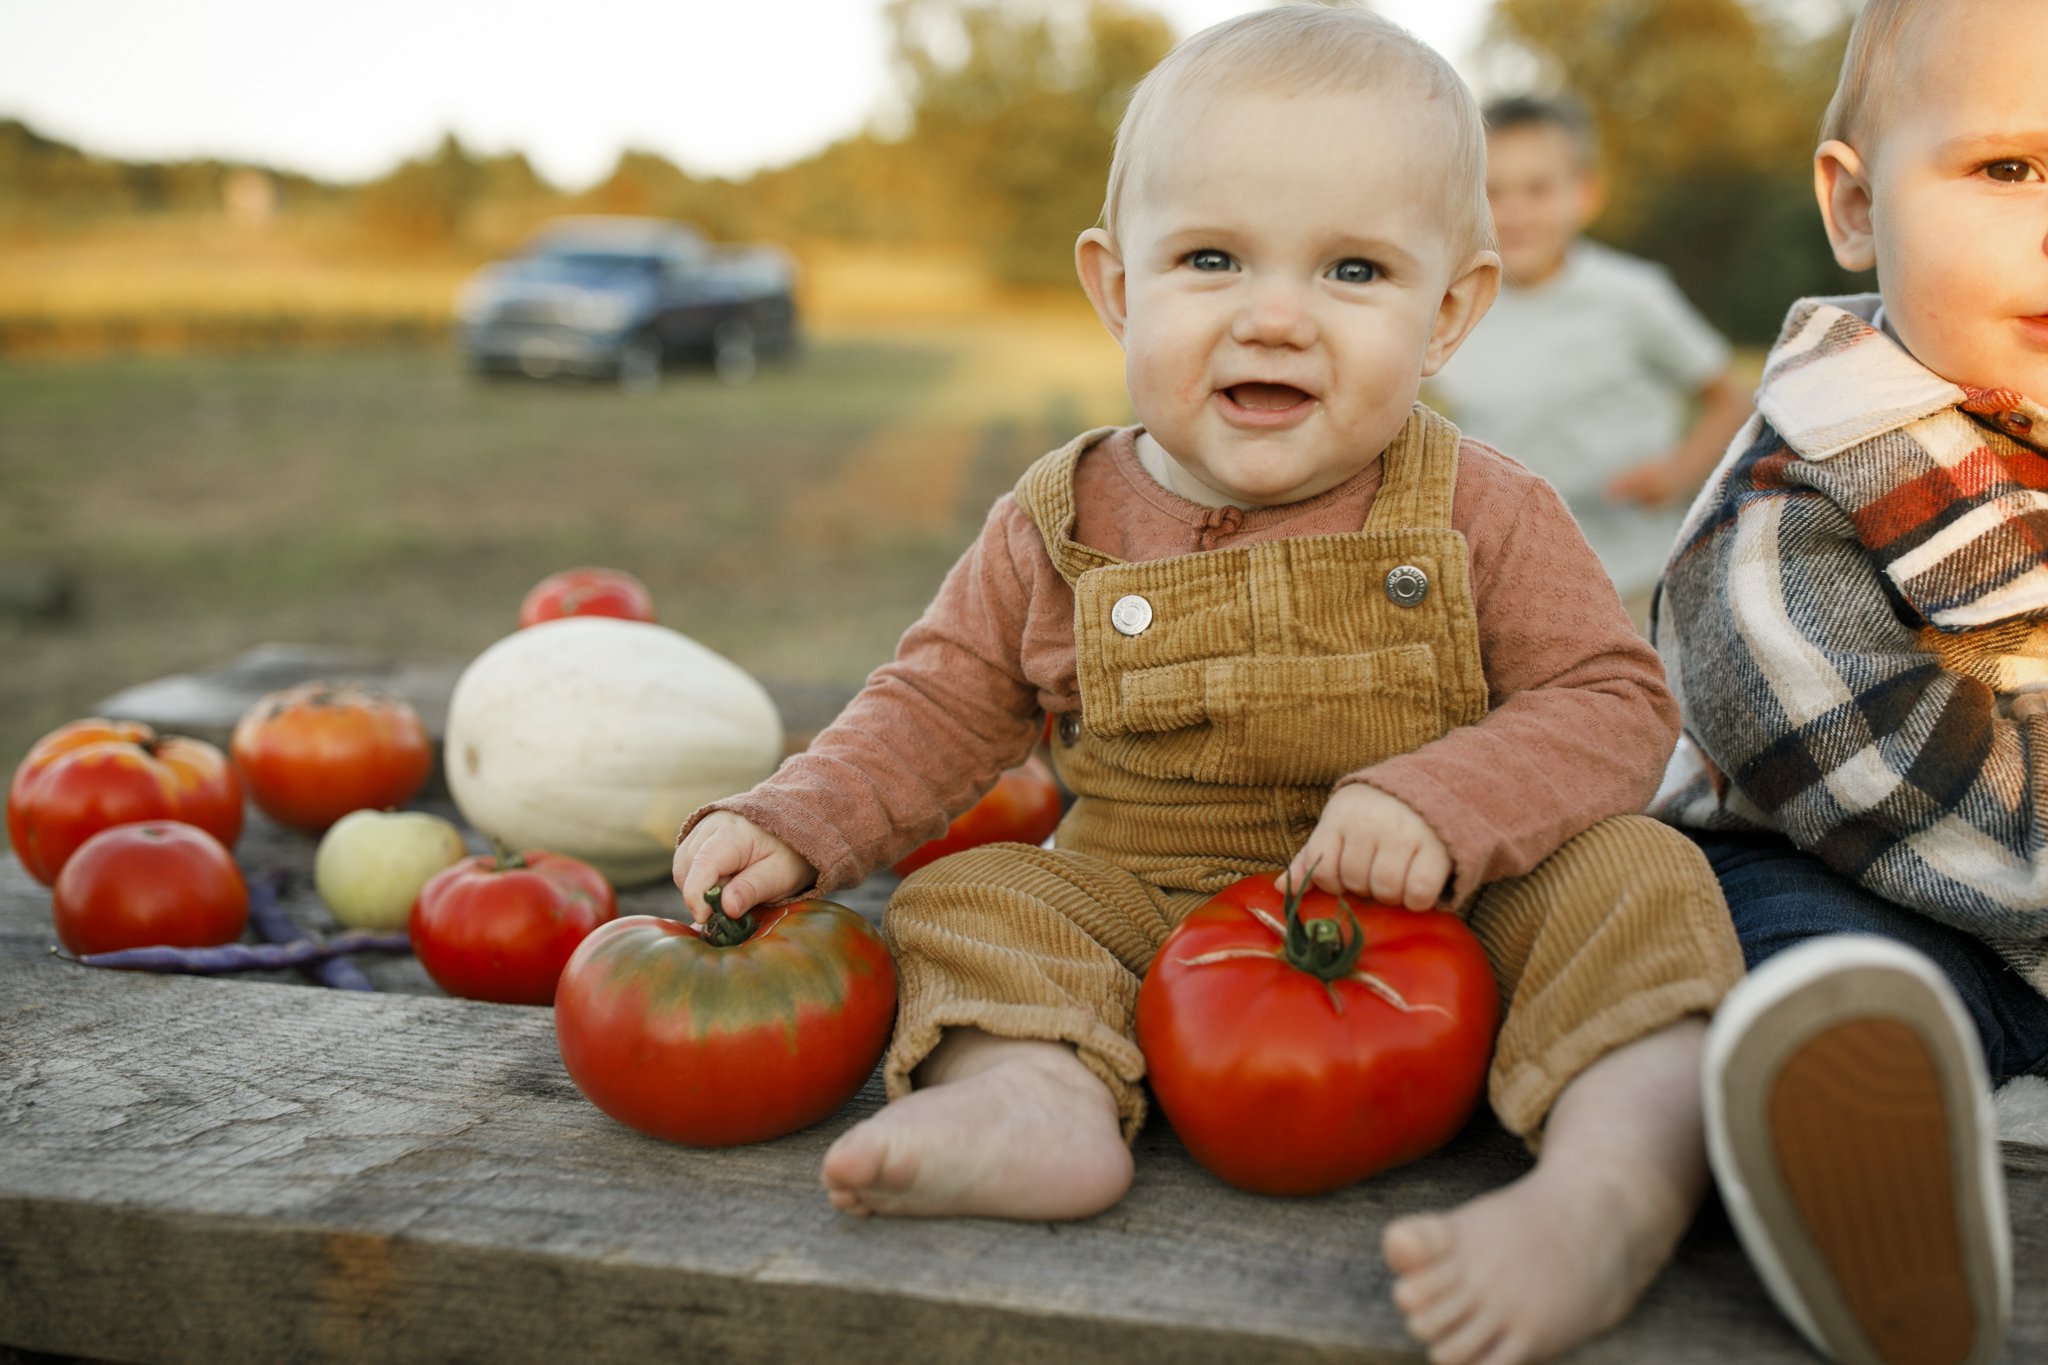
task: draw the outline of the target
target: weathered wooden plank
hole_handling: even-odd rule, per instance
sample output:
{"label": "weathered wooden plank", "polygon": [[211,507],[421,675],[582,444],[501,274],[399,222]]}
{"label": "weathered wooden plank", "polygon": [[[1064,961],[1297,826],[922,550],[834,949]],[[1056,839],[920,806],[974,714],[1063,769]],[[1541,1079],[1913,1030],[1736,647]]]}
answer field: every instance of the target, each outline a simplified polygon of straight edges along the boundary
{"label": "weathered wooden plank", "polygon": [[[1474,1197],[1527,1168],[1521,1148],[1484,1119],[1439,1155],[1351,1190],[1312,1200],[1270,1200],[1227,1189],[1195,1167],[1160,1122],[1139,1140],[1137,1185],[1117,1209],[1081,1224],[855,1220],[834,1213],[816,1188],[816,1165],[828,1142],[881,1103],[875,1082],[840,1114],[811,1130],[756,1147],[701,1152],[641,1138],[582,1101],[558,1065],[549,1012],[443,999],[409,959],[365,963],[388,994],[364,998],[294,984],[100,974],[49,958],[48,895],[8,859],[0,863],[0,1342],[21,1350],[129,1361],[633,1360],[1382,1361],[1415,1359],[1392,1310],[1374,1245],[1387,1218]],[[1810,1360],[1766,1300],[1722,1220],[1709,1212],[1635,1317],[1573,1358],[1596,1365]],[[2006,1361],[2047,1360],[2048,1165],[2036,1151],[2008,1151],[2020,1295]],[[305,883],[314,841],[255,818],[237,851],[245,867],[298,873],[288,908],[314,928],[328,922]],[[659,885],[623,897],[628,912],[676,913],[674,891]],[[879,877],[844,900],[877,915],[893,879]]]}
{"label": "weathered wooden plank", "polygon": [[[1388,1216],[1471,1197],[1524,1169],[1522,1150],[1487,1122],[1432,1159],[1337,1195],[1295,1202],[1226,1189],[1191,1164],[1162,1124],[1141,1139],[1137,1185],[1118,1209],[1078,1225],[852,1220],[834,1213],[816,1188],[816,1164],[830,1140],[881,1102],[875,1083],[830,1122],[773,1143],[722,1151],[695,1151],[639,1137],[587,1106],[560,1071],[548,1012],[414,995],[362,997],[290,985],[97,973],[48,958],[47,896],[10,862],[0,872],[0,1342],[117,1360],[683,1359],[1010,1360],[1409,1360],[1373,1245]],[[1804,1356],[1764,1301],[1724,1226],[1707,1221],[1632,1322],[1580,1355],[1591,1362],[1793,1360]],[[242,853],[307,858],[312,841],[257,821]],[[2019,1184],[2023,1266],[2045,1222],[2039,1180]],[[2043,1304],[2031,1293],[2016,1361],[2042,1342]]]}
{"label": "weathered wooden plank", "polygon": [[[832,1122],[774,1143],[715,1152],[686,1149],[633,1135],[587,1106],[559,1070],[548,1012],[421,997],[368,999],[292,986],[103,975],[17,958],[1,962],[0,1163],[0,1339],[30,1348],[135,1360],[644,1359],[651,1355],[724,1360],[865,1359],[1406,1359],[1372,1243],[1385,1217],[1422,1201],[1475,1195],[1521,1169],[1520,1150],[1489,1126],[1412,1170],[1320,1200],[1270,1200],[1225,1189],[1188,1163],[1163,1128],[1145,1136],[1133,1195],[1107,1216],[1073,1225],[853,1220],[835,1214],[815,1189],[815,1165],[829,1140],[880,1102],[873,1085]],[[1586,1354],[1588,1360],[1786,1359],[1789,1337],[1759,1306],[1725,1237],[1698,1248],[1685,1285],[1671,1278],[1632,1328]]]}

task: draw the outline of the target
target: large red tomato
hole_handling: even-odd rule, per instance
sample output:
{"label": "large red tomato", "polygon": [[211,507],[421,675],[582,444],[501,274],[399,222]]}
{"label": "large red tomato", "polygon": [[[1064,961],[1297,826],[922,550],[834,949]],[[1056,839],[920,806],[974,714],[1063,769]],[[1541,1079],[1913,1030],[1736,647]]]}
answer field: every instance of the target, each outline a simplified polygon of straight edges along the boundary
{"label": "large red tomato", "polygon": [[516,855],[501,852],[497,855],[475,855],[434,874],[421,890],[410,912],[408,930],[417,958],[433,980],[451,995],[502,1003],[547,1005],[552,1002],[565,964],[587,935],[617,915],[616,896],[608,881],[591,865],[567,856],[534,850]]}
{"label": "large red tomato", "polygon": [[656,620],[650,592],[636,576],[618,569],[587,567],[562,571],[544,578],[529,591],[521,604],[518,622],[521,629],[549,620],[582,615],[595,615],[647,622]]}
{"label": "large red tomato", "polygon": [[842,1107],[872,1074],[894,1026],[897,977],[881,935],[851,909],[817,900],[753,912],[737,921],[717,913],[705,928],[648,915],[622,918],[592,934],[569,962],[556,997],[556,1033],[566,1071],[586,1097],[612,1118],[655,1137],[707,1147],[767,1140],[815,1123]]}
{"label": "large red tomato", "polygon": [[413,707],[401,699],[351,685],[313,682],[269,694],[258,701],[240,718],[231,738],[231,754],[254,803],[281,824],[318,831],[356,809],[385,809],[401,805],[419,790],[432,771],[433,753],[428,733]]}
{"label": "large red tomato", "polygon": [[1290,902],[1267,876],[1253,876],[1229,886],[1179,924],[1157,953],[1138,994],[1137,1033],[1154,1093],[1185,1146],[1200,1164],[1232,1184],[1263,1193],[1304,1194],[1330,1191],[1424,1154],[1456,1135],[1478,1102],[1500,1012],[1498,991],[1482,947],[1453,913],[1371,905],[1356,913],[1337,897],[1315,889]]}
{"label": "large red tomato", "polygon": [[170,821],[147,821],[110,827],[88,838],[65,864],[53,887],[53,921],[60,941],[76,955],[156,945],[196,947],[228,943],[240,936],[247,918],[247,887],[231,855],[212,835],[192,825]]}
{"label": "large red tomato", "polygon": [[894,864],[893,871],[904,876],[948,854],[994,842],[1042,843],[1058,826],[1062,811],[1057,783],[1049,766],[1034,754],[1023,764],[1005,771],[996,783],[974,806],[954,819],[945,834],[922,845]]}
{"label": "large red tomato", "polygon": [[155,819],[177,820],[198,826],[231,848],[239,837],[243,822],[242,791],[222,751],[200,740],[156,734],[148,725],[91,718],[63,725],[34,744],[13,775],[6,806],[9,840],[25,868],[38,880],[49,885],[71,854],[93,834],[118,824]]}

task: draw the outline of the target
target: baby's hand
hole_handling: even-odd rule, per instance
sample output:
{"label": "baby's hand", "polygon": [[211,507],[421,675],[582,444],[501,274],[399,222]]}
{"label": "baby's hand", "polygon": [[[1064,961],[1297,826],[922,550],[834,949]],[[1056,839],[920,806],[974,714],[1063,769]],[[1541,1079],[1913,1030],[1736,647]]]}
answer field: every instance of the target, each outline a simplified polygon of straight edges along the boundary
{"label": "baby's hand", "polygon": [[727,915],[736,919],[753,906],[798,892],[816,882],[816,870],[786,843],[737,814],[716,810],[698,823],[678,847],[673,858],[673,878],[684,897],[695,924],[705,924],[712,912],[703,895],[712,885],[724,881],[720,904]]}
{"label": "baby's hand", "polygon": [[1448,849],[1423,818],[1401,801],[1368,785],[1356,783],[1340,787],[1328,801],[1312,834],[1278,883],[1284,889],[1290,877],[1297,886],[1308,880],[1325,891],[1348,894],[1414,910],[1429,910],[1439,902],[1452,870]]}

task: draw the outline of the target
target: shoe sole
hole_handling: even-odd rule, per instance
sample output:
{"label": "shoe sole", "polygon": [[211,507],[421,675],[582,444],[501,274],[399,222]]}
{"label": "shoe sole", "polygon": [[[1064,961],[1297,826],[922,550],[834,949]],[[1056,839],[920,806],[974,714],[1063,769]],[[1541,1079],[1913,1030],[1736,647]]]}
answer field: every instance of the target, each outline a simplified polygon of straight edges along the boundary
{"label": "shoe sole", "polygon": [[1979,1365],[1996,1354],[2010,1311],[2010,1248],[1988,1088],[1972,1029],[1946,980],[1918,954],[1884,940],[1842,937],[1808,944],[1772,959],[1731,995],[1709,1038],[1707,1105],[1710,1155],[1733,1223],[1772,1295],[1817,1349],[1848,1365]]}

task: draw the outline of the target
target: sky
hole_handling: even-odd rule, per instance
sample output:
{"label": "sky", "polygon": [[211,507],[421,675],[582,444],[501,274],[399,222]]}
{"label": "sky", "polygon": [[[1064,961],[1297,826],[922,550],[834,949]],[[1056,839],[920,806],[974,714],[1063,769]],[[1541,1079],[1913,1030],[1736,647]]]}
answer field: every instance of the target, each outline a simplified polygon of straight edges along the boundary
{"label": "sky", "polygon": [[[336,180],[366,180],[432,148],[450,130],[475,152],[524,151],[541,174],[565,189],[580,189],[605,177],[624,147],[655,151],[695,174],[737,175],[795,160],[868,125],[890,98],[883,0],[448,0],[353,0],[341,6],[299,0],[0,0],[0,115],[100,154],[138,160],[213,158],[256,162]],[[1464,67],[1491,0],[1380,0],[1376,6]],[[1257,0],[1140,0],[1185,34],[1257,5]]]}

